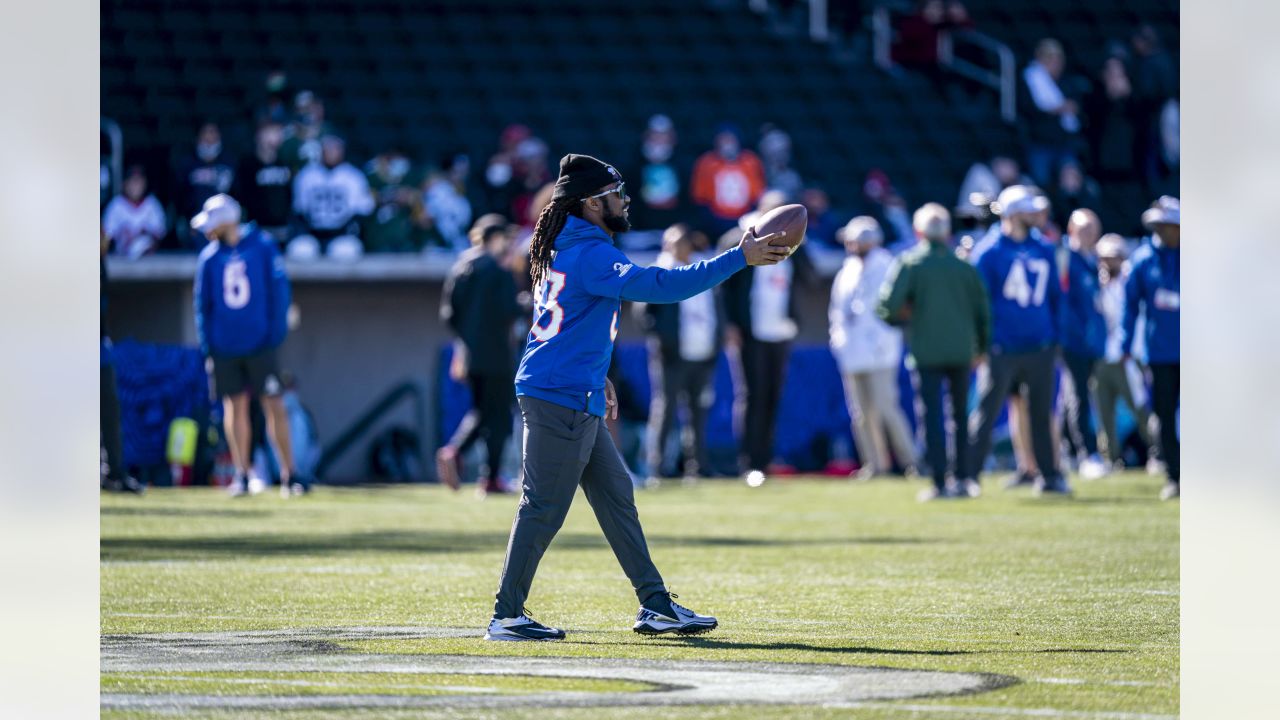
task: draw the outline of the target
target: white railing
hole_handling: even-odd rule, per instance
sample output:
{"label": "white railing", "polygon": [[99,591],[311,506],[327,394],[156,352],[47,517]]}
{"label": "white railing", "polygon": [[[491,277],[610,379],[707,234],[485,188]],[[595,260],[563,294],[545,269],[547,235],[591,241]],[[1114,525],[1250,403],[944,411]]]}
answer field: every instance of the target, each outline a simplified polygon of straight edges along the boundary
{"label": "white railing", "polygon": [[[959,30],[941,33],[939,40],[939,64],[950,71],[996,90],[999,94],[1002,119],[1012,124],[1016,119],[1016,69],[1014,55],[1008,46],[984,34],[969,30]],[[955,56],[955,48],[957,44],[976,48],[984,52],[988,58],[994,58],[994,68]]]}
{"label": "white railing", "polygon": [[[972,30],[959,30],[939,33],[938,58],[941,67],[996,91],[999,96],[1001,115],[1005,122],[1012,123],[1016,121],[1016,68],[1014,55],[1008,46],[989,36]],[[883,4],[876,6],[872,16],[873,47],[873,62],[884,71],[893,68],[891,49],[893,36],[892,9]],[[983,64],[955,56],[956,44],[981,50],[990,63]]]}
{"label": "white railing", "polygon": [[[829,38],[828,7],[828,0],[806,0],[809,14],[808,30],[811,39],[816,42],[826,42]],[[747,0],[747,7],[756,14],[764,14],[768,12],[770,4],[769,0]]]}

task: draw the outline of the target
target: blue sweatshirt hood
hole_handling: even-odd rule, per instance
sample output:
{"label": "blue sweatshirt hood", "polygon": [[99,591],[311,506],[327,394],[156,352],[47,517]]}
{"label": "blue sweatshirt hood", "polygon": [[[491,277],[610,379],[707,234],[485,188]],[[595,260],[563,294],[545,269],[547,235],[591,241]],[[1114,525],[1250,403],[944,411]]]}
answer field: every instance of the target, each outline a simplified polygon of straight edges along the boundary
{"label": "blue sweatshirt hood", "polygon": [[604,242],[612,246],[614,244],[612,238],[601,228],[581,218],[570,215],[560,233],[555,240],[553,246],[557,252],[566,250],[581,244],[596,241]]}

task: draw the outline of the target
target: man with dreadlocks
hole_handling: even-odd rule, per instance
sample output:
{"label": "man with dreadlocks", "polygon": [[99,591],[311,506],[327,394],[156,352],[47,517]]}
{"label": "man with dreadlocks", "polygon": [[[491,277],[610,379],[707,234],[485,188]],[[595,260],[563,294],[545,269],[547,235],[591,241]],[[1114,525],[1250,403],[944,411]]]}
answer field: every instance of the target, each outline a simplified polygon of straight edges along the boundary
{"label": "man with dreadlocks", "polygon": [[485,636],[489,640],[560,640],[565,632],[531,620],[524,606],[537,565],[564,520],[580,484],[618,561],[631,582],[641,604],[633,630],[643,634],[699,634],[716,628],[716,618],[695,613],[674,602],[649,554],[636,509],[630,476],[602,419],[617,415],[617,397],[606,377],[615,338],[621,300],[673,304],[708,290],[748,265],[773,265],[787,257],[787,249],[770,246],[775,234],[758,238],[746,232],[739,245],[708,261],[671,269],[635,267],[613,244],[613,235],[629,230],[629,200],[620,174],[611,166],[591,156],[570,154],[562,158],[551,201],[539,216],[530,246],[530,268],[537,298],[536,317],[514,382],[523,420],[523,495],[513,523],[492,620]]}

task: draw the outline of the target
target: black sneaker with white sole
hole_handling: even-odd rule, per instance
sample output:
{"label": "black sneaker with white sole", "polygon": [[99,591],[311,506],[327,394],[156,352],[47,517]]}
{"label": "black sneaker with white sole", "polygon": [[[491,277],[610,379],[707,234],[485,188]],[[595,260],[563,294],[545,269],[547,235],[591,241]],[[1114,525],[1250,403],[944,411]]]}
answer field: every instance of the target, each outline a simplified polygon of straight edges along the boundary
{"label": "black sneaker with white sole", "polygon": [[637,633],[649,635],[659,635],[673,632],[680,635],[698,635],[715,629],[718,624],[717,619],[711,616],[701,615],[674,602],[677,595],[664,593],[646,602],[647,604],[639,609],[633,630]]}
{"label": "black sneaker with white sole", "polygon": [[563,630],[546,626],[532,619],[526,610],[524,614],[516,618],[492,619],[487,629],[484,639],[494,641],[532,641],[563,640],[566,635]]}

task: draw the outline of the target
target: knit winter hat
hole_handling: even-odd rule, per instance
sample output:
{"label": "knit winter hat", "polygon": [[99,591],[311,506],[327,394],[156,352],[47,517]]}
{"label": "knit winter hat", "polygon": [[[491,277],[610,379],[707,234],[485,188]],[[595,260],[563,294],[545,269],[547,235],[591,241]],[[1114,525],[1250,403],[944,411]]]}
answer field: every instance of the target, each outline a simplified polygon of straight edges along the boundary
{"label": "knit winter hat", "polygon": [[560,172],[553,190],[553,199],[581,196],[593,193],[605,186],[622,180],[620,173],[612,166],[588,155],[568,154],[560,160]]}

